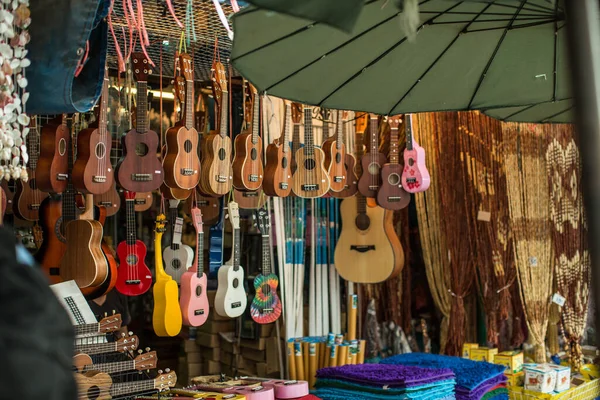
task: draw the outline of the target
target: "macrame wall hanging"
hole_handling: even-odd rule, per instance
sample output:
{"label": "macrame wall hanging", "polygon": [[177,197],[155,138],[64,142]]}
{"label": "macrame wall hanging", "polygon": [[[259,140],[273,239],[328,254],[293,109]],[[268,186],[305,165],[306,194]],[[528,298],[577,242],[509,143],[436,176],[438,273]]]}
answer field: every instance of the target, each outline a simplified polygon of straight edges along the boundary
{"label": "macrame wall hanging", "polygon": [[551,229],[549,217],[549,196],[546,166],[546,132],[541,125],[506,123],[502,127],[505,146],[505,161],[510,217],[510,228],[513,232],[515,261],[520,292],[529,333],[529,340],[535,347],[535,362],[546,362],[546,355],[544,342],[548,321],[553,274],[553,259]]}
{"label": "macrame wall hanging", "polygon": [[[579,150],[574,138],[574,129],[567,125],[554,125],[547,128],[551,131],[546,152],[547,171],[549,194],[549,209],[554,250],[555,284],[557,291],[554,300],[563,329],[571,365],[575,371],[579,370],[582,354],[580,343],[585,329],[589,300],[590,270],[590,259],[587,240],[587,230],[581,190],[581,164]],[[564,298],[564,306],[560,298]]]}
{"label": "macrame wall hanging", "polygon": [[25,47],[30,41],[28,29],[31,22],[28,0],[4,1],[3,8],[0,12],[0,162],[0,174],[5,180],[16,179],[29,180],[25,166],[28,161],[26,138],[29,132],[30,119],[26,114],[25,106],[30,93],[26,93],[27,81],[25,70],[30,64]]}
{"label": "macrame wall hanging", "polygon": [[458,138],[462,151],[461,163],[467,168],[469,196],[466,197],[470,214],[475,219],[473,228],[475,235],[473,242],[475,249],[478,288],[482,299],[486,316],[487,344],[493,347],[499,347],[499,332],[502,327],[505,333],[511,307],[510,289],[516,278],[516,274],[512,244],[512,237],[508,228],[509,220],[506,174],[504,166],[502,131],[500,122],[476,112],[459,113],[459,126]]}

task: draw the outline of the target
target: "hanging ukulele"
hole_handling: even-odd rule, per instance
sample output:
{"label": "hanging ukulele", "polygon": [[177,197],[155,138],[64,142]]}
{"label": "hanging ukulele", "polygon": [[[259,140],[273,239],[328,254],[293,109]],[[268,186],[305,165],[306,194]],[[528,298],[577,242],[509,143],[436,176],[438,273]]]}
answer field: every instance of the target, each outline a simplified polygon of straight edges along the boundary
{"label": "hanging ukulele", "polygon": [[260,110],[260,98],[255,87],[249,84],[252,93],[253,101],[253,115],[251,123],[252,128],[251,132],[244,132],[236,136],[234,143],[235,147],[235,154],[233,164],[233,185],[237,190],[257,191],[262,185],[264,176],[263,165],[263,155],[262,151],[263,147],[261,138],[259,134],[260,128],[259,112]]}
{"label": "hanging ukulele", "polygon": [[73,183],[76,189],[82,192],[100,195],[108,191],[112,186],[114,179],[114,173],[110,159],[112,140],[108,132],[107,125],[108,86],[109,82],[107,70],[106,69],[102,91],[102,95],[100,101],[99,117],[95,127],[90,127],[80,132],[77,138],[77,159],[73,165],[72,174]]}
{"label": "hanging ukulele", "polygon": [[145,263],[146,252],[146,247],[144,243],[136,238],[136,223],[135,204],[136,192],[125,191],[126,217],[126,227],[127,235],[125,240],[120,243],[117,248],[117,253],[120,263],[118,270],[116,289],[121,293],[128,296],[138,296],[148,291],[152,284],[152,275]]}
{"label": "hanging ukulele", "polygon": [[361,157],[361,161],[362,171],[363,171],[358,183],[358,189],[363,196],[371,198],[375,198],[380,187],[381,183],[381,178],[380,171],[383,164],[387,162],[387,158],[384,154],[379,152],[378,145],[378,116],[370,113],[369,152]]}
{"label": "hanging ukulele", "polygon": [[[340,192],[345,189],[348,175],[346,164],[346,147],[343,141],[343,134],[341,116],[343,112],[339,111],[337,113],[337,121],[336,134],[326,139],[322,146],[325,154],[325,168],[327,169],[331,186],[331,191],[336,192]],[[324,118],[323,123],[325,128],[327,122]]]}
{"label": "hanging ukulele", "polygon": [[196,242],[196,255],[192,267],[181,276],[181,290],[180,305],[183,324],[190,326],[199,326],[205,323],[209,314],[209,303],[207,295],[207,277],[204,271],[204,262],[203,258],[204,240],[202,214],[199,208],[195,207],[191,210],[192,219],[196,232],[197,239]]}
{"label": "hanging ukulele", "polygon": [[396,115],[388,118],[388,123],[390,127],[390,143],[389,156],[390,162],[383,165],[381,172],[382,182],[381,186],[377,194],[377,204],[382,207],[389,210],[399,210],[405,208],[410,202],[410,194],[405,191],[402,184],[401,179],[403,167],[399,162],[399,138],[398,129],[401,121],[400,116]]}
{"label": "hanging ukulele", "polygon": [[176,126],[169,129],[166,134],[167,148],[167,152],[163,161],[164,175],[164,181],[168,187],[187,190],[195,188],[200,180],[200,161],[198,155],[198,148],[199,136],[194,124],[194,72],[192,58],[187,54],[184,53],[180,55],[180,66],[186,81],[186,89],[185,118],[183,126]]}
{"label": "hanging ukulele", "polygon": [[405,160],[404,170],[402,174],[402,186],[407,192],[412,193],[422,192],[428,189],[430,185],[430,176],[425,163],[425,151],[414,139],[412,125],[412,114],[405,114],[406,124],[406,148],[404,152],[404,162]]}
{"label": "hanging ukulele", "polygon": [[179,306],[179,292],[177,283],[165,272],[162,259],[161,242],[163,234],[165,230],[165,215],[161,213],[156,219],[155,234],[155,258],[156,280],[153,289],[154,306],[152,318],[153,328],[156,335],[162,337],[172,337],[177,335],[181,331],[182,325],[182,317],[181,310]]}
{"label": "hanging ukulele", "polygon": [[266,155],[265,175],[263,183],[263,187],[264,193],[270,196],[287,197],[291,192],[291,166],[290,162],[292,157],[289,140],[290,140],[290,133],[292,114],[291,106],[289,101],[284,100],[285,111],[284,130],[282,136],[267,146]]}
{"label": "hanging ukulele", "polygon": [[[346,146],[345,163],[346,171],[347,175],[346,182],[344,189],[339,192],[330,191],[329,193],[331,197],[336,198],[344,198],[352,196],[356,194],[358,190],[358,178],[355,171],[356,159],[354,155],[348,150],[348,146]],[[342,115],[342,120],[340,121],[345,127],[349,126],[343,120],[347,119],[347,112],[343,110]],[[343,136],[345,145],[347,142],[346,137],[347,139],[347,132]]]}
{"label": "hanging ukulele", "polygon": [[68,151],[70,143],[70,133],[67,124],[67,117],[64,113],[45,124],[42,128],[40,141],[41,141],[40,151],[36,169],[37,186],[41,191],[56,193],[62,193],[66,190],[69,170],[68,165]]}
{"label": "hanging ukulele", "polygon": [[165,272],[171,276],[179,284],[182,275],[191,266],[194,259],[194,254],[191,247],[182,243],[183,223],[183,218],[178,217],[178,210],[179,200],[169,200],[169,217],[172,229],[171,240],[171,244],[163,249],[163,257],[165,268]]}
{"label": "hanging ukulele", "polygon": [[257,225],[262,237],[262,251],[263,255],[262,264],[262,272],[254,279],[255,295],[251,304],[251,315],[253,320],[260,324],[265,324],[274,322],[280,317],[282,310],[280,300],[277,293],[279,283],[278,276],[271,272],[270,239],[270,215],[263,207],[255,212],[255,217]]}
{"label": "hanging ukulele", "polygon": [[159,140],[157,133],[149,129],[148,123],[147,86],[148,75],[152,73],[146,56],[142,53],[136,52],[131,55],[134,76],[136,80],[137,95],[136,112],[136,127],[128,132],[122,139],[124,156],[116,166],[117,173],[116,177],[119,183],[124,189],[134,192],[149,192],[159,188],[163,181],[163,167],[156,155]]}

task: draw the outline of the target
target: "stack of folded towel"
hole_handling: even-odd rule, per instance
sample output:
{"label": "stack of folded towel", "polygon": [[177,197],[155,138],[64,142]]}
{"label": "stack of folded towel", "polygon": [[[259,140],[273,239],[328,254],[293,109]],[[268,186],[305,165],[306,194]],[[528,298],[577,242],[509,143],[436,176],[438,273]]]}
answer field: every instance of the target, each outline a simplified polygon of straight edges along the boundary
{"label": "stack of folded towel", "polygon": [[433,399],[446,400],[455,399],[455,376],[451,369],[430,369],[411,366],[371,364],[363,364],[359,365],[347,365],[339,367],[321,368],[317,373],[316,389],[314,394],[324,400],[343,400],[376,399],[398,400],[413,399],[418,400]]}
{"label": "stack of folded towel", "polygon": [[424,368],[438,369],[441,371],[452,370],[456,377],[456,400],[508,400],[508,391],[506,385],[507,378],[503,373],[505,368],[504,366],[483,362],[478,362],[462,358],[422,353],[408,353],[395,356],[382,360],[381,364],[390,365],[414,366]]}

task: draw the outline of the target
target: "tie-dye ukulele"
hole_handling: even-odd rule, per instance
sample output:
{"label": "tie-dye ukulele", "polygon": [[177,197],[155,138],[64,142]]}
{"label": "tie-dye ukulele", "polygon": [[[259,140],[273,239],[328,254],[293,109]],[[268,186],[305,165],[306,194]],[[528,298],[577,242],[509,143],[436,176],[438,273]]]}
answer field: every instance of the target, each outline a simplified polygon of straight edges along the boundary
{"label": "tie-dye ukulele", "polygon": [[277,290],[279,282],[278,278],[271,270],[270,243],[270,216],[265,208],[261,208],[255,212],[255,217],[258,228],[262,236],[262,273],[257,276],[254,281],[255,292],[256,292],[251,304],[251,315],[253,320],[260,324],[266,324],[274,322],[280,317],[282,309],[280,300],[277,294]]}

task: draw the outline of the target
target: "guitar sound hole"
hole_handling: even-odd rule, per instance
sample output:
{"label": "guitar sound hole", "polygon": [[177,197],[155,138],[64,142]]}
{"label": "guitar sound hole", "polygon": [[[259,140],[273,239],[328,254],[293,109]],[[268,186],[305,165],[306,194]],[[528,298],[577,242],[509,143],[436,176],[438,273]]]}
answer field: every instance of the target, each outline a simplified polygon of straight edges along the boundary
{"label": "guitar sound hole", "polygon": [[411,168],[414,164],[414,160],[413,158],[409,158],[408,163],[410,167],[411,165]]}
{"label": "guitar sound hole", "polygon": [[368,167],[368,172],[372,175],[378,175],[379,173],[380,168],[379,164],[375,163],[371,163]]}
{"label": "guitar sound hole", "polygon": [[359,214],[356,218],[355,223],[358,229],[362,230],[366,230],[369,228],[370,224],[370,219],[367,214]]}
{"label": "guitar sound hole", "polygon": [[341,163],[342,159],[341,157],[341,153],[336,153],[336,158],[335,156],[336,163],[339,163],[337,164]]}
{"label": "guitar sound hole", "polygon": [[304,166],[306,170],[311,170],[315,168],[316,166],[316,161],[313,159],[306,159],[304,162]]}
{"label": "guitar sound hole", "polygon": [[135,150],[135,154],[138,156],[142,157],[148,154],[149,150],[148,146],[144,143],[138,143],[136,146]]}
{"label": "guitar sound hole", "polygon": [[35,179],[29,179],[28,183],[30,188],[33,190],[37,189],[36,188],[36,183]]}
{"label": "guitar sound hole", "polygon": [[173,261],[172,259],[171,265],[173,269],[178,270],[180,267],[181,269],[181,261],[178,259],[174,259]]}
{"label": "guitar sound hole", "polygon": [[136,265],[138,261],[138,259],[137,255],[133,254],[129,254],[126,259],[126,263],[129,265]]}
{"label": "guitar sound hole", "polygon": [[87,397],[89,400],[93,400],[97,399],[100,395],[100,390],[98,386],[94,385],[92,386],[90,386],[87,391]]}
{"label": "guitar sound hole", "polygon": [[400,175],[396,173],[395,173],[388,175],[388,180],[389,184],[396,186],[396,185],[400,184]]}
{"label": "guitar sound hole", "polygon": [[66,152],[66,148],[67,148],[66,144],[66,140],[63,138],[62,137],[59,141],[58,146],[58,151],[60,156],[64,156],[64,155]]}
{"label": "guitar sound hole", "polygon": [[251,153],[251,158],[253,161],[257,159],[258,153],[256,149],[254,148],[252,148]]}
{"label": "guitar sound hole", "polygon": [[237,288],[239,284],[239,282],[238,278],[235,278],[233,281],[232,286],[233,284],[233,288]]}
{"label": "guitar sound hole", "polygon": [[268,296],[271,295],[271,287],[267,284],[263,284],[261,288],[262,293]]}
{"label": "guitar sound hole", "polygon": [[283,157],[282,160],[281,165],[282,163],[282,168],[286,169],[288,165],[288,161],[287,157]]}
{"label": "guitar sound hole", "polygon": [[197,297],[200,297],[202,294],[203,293],[202,286],[198,285],[196,288],[196,293]]}
{"label": "guitar sound hole", "polygon": [[190,153],[192,150],[192,143],[189,139],[184,142],[184,149],[186,153]]}
{"label": "guitar sound hole", "polygon": [[99,159],[105,158],[104,157],[106,153],[106,148],[104,143],[98,143],[96,146],[95,151],[96,157]]}
{"label": "guitar sound hole", "polygon": [[224,161],[226,157],[226,152],[224,148],[220,148],[218,152],[218,156],[220,160],[220,161]]}

